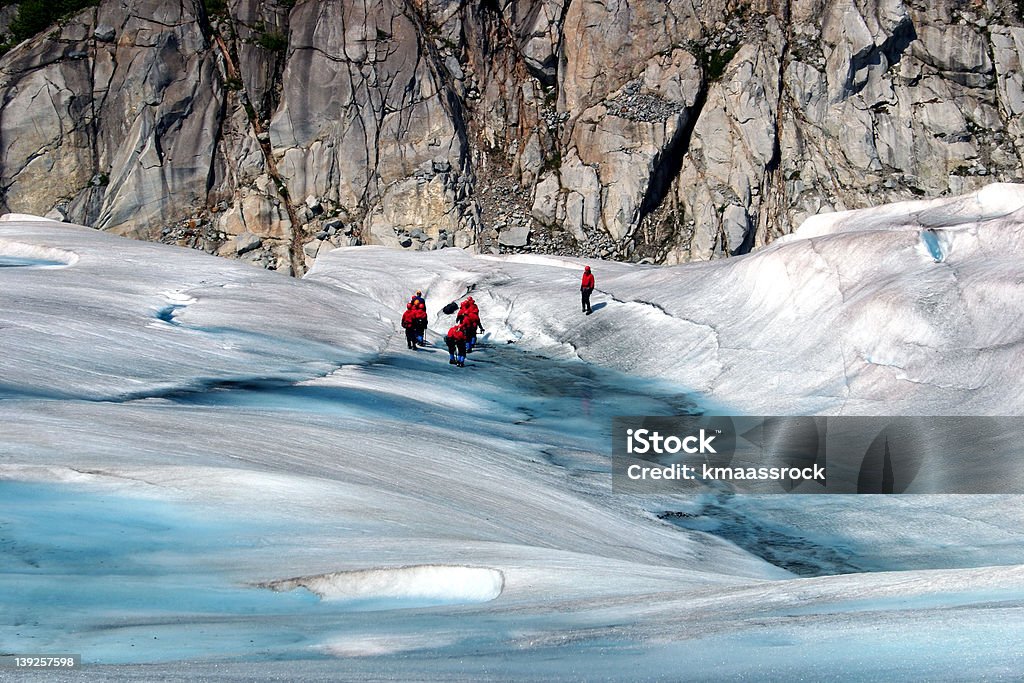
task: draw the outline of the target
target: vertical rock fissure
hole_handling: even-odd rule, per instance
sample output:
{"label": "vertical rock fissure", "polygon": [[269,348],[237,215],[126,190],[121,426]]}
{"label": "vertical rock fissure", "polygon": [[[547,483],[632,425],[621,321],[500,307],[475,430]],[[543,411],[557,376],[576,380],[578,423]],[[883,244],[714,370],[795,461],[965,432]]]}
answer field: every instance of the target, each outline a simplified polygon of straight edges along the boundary
{"label": "vertical rock fissure", "polygon": [[747,253],[758,243],[766,243],[782,233],[779,223],[784,213],[787,202],[785,180],[781,172],[782,150],[782,140],[785,133],[786,97],[786,86],[785,75],[791,58],[790,47],[792,41],[791,0],[786,0],[779,5],[777,17],[783,29],[783,41],[779,53],[779,62],[772,156],[766,165],[763,185],[761,189],[764,200],[759,213],[763,217],[761,235],[757,235],[757,229],[753,230],[744,238],[744,242],[732,253]]}
{"label": "vertical rock fissure", "polygon": [[[366,99],[369,106],[365,108],[358,107],[353,104],[343,107],[339,114],[339,119],[344,120],[349,114],[349,109],[354,112],[354,119],[358,121],[363,133],[364,151],[367,162],[365,181],[360,191],[359,204],[362,208],[368,206],[378,189],[375,184],[379,176],[376,152],[379,146],[379,124],[369,126],[367,122],[368,112],[372,113],[376,111],[373,105],[373,92],[368,89]],[[343,43],[342,48],[349,91],[354,101],[356,100],[356,93],[363,81],[355,62],[349,54],[347,44]],[[347,35],[350,29],[346,22],[347,18],[344,12],[339,15],[340,29],[343,35]],[[372,146],[364,133],[370,130],[374,130],[374,138]],[[368,26],[364,17],[363,31],[368,33]],[[323,21],[322,10],[316,21]],[[383,110],[383,103],[379,109]]]}
{"label": "vertical rock fissure", "polygon": [[[98,123],[99,114],[96,94],[96,70],[99,42],[94,32],[90,39],[91,51],[91,56],[88,79],[90,90],[89,104],[90,116],[87,126],[90,147],[92,179],[101,179],[99,141],[100,137]],[[86,191],[89,196],[86,203],[85,220],[88,225],[94,224],[97,218],[92,209],[95,204],[93,194],[97,191],[91,179],[90,186]],[[97,26],[99,10],[93,9],[93,27]],[[99,192],[105,192],[104,188]]]}
{"label": "vertical rock fissure", "polygon": [[687,109],[684,122],[677,129],[671,140],[654,158],[646,192],[640,206],[636,225],[640,224],[646,217],[659,208],[671,189],[682,168],[695,129],[706,101],[709,87],[705,77],[702,81],[693,105]]}
{"label": "vertical rock fissure", "polygon": [[[206,183],[207,203],[209,203],[209,194],[216,184],[217,150],[224,136],[224,128],[227,117],[227,106],[228,96],[225,88],[221,101],[217,119],[218,123],[215,133],[215,138],[212,145],[214,152],[210,157],[210,161],[207,173]],[[200,28],[209,47],[213,47],[213,30],[203,3],[196,3],[196,9],[197,15],[200,19]],[[225,72],[228,67],[225,63]]]}
{"label": "vertical rock fissure", "polygon": [[[477,168],[476,162],[480,155],[473,141],[481,139],[482,135],[478,130],[474,130],[476,123],[459,93],[452,76],[444,65],[444,58],[429,35],[427,20],[412,0],[406,0],[407,13],[425,50],[427,68],[438,88],[439,94],[438,100],[445,114],[453,124],[453,129],[461,151],[458,172],[462,177],[451,178],[457,182],[456,200],[447,212],[455,212],[461,219],[471,214],[469,201],[472,196],[472,189],[475,185]],[[471,244],[479,245],[481,225],[479,220],[471,220],[472,230]],[[511,29],[502,22],[500,9],[495,7],[485,8],[497,14],[500,24],[511,37]],[[462,40],[466,40],[464,25]],[[493,37],[493,32],[486,32],[488,37]],[[464,192],[467,182],[470,189]],[[482,4],[477,9],[485,9]],[[484,49],[485,54],[491,52]]]}
{"label": "vertical rock fissure", "polygon": [[[1012,106],[1005,101],[1003,90],[999,85],[999,80],[1003,75],[1000,68],[1000,60],[996,52],[996,47],[992,37],[990,27],[986,27],[985,32],[987,39],[987,52],[993,66],[993,85],[992,90],[995,109],[1000,119],[1003,128],[1006,132],[1009,145],[1018,159],[1024,163],[1024,152],[1018,144],[1019,140],[1012,132]],[[1024,8],[1024,1],[1020,5]]]}
{"label": "vertical rock fissure", "polygon": [[281,198],[282,204],[289,218],[291,237],[289,244],[289,257],[291,273],[294,277],[302,277],[305,272],[305,260],[303,252],[303,242],[308,236],[293,205],[286,181],[280,173],[276,165],[270,140],[250,99],[240,72],[236,66],[239,62],[237,53],[223,38],[219,32],[213,31],[212,36],[225,62],[225,68],[229,78],[240,84],[239,95],[249,125],[258,143],[268,175],[271,177]]}

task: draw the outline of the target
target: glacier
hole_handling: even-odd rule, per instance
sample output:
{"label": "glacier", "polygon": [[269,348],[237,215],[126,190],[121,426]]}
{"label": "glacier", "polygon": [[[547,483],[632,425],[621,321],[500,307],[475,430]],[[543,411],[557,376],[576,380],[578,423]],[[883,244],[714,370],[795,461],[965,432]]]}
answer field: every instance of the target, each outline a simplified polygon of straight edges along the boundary
{"label": "glacier", "polygon": [[[573,258],[475,255],[454,249],[417,253],[362,246],[325,252],[301,281],[184,249],[139,242],[30,216],[6,215],[0,221],[0,421],[0,654],[78,652],[91,675],[101,680],[171,679],[580,680],[1017,680],[1024,670],[1024,507],[1019,496],[868,496],[624,495],[611,492],[609,420],[622,414],[909,415],[1022,415],[1024,408],[1024,186],[998,184],[971,195],[814,216],[792,235],[748,256],[668,268],[588,260],[597,277],[593,316],[579,314],[578,281],[584,262]],[[438,309],[469,292],[478,301],[486,331],[464,369],[450,367],[440,338],[452,320]],[[407,352],[398,320],[415,288],[427,295],[431,347]]]}

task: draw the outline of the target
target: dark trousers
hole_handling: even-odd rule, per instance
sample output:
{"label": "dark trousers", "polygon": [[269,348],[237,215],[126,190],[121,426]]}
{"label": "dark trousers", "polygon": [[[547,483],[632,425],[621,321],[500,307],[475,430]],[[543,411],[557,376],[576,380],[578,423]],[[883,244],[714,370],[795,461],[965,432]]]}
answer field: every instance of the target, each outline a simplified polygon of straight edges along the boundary
{"label": "dark trousers", "polygon": [[406,334],[407,344],[408,348],[414,348],[416,341],[417,341],[418,333],[416,329],[412,327],[406,328]]}
{"label": "dark trousers", "polygon": [[453,357],[465,358],[466,354],[466,344],[464,340],[454,340],[450,337],[446,336],[445,341],[450,354]]}
{"label": "dark trousers", "polygon": [[582,304],[583,311],[588,312],[592,312],[590,301],[590,297],[593,290],[593,288],[581,288]]}

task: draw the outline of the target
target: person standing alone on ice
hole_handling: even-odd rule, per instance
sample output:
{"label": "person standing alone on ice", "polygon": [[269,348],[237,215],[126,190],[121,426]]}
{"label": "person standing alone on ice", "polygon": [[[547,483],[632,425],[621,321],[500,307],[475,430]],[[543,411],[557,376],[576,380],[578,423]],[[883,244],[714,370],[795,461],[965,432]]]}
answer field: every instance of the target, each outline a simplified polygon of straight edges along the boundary
{"label": "person standing alone on ice", "polygon": [[586,265],[581,283],[582,311],[588,315],[592,313],[590,298],[595,286],[595,279],[590,267]]}

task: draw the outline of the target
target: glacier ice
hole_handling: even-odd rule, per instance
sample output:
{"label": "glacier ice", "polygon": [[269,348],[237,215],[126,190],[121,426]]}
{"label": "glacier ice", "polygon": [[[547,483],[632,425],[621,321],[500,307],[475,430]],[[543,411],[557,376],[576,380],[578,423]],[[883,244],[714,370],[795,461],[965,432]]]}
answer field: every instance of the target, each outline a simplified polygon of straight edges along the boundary
{"label": "glacier ice", "polygon": [[[78,227],[12,216],[0,222],[0,256],[60,260],[61,268],[2,267],[0,417],[4,426],[0,466],[1,609],[4,649],[78,651],[98,675],[112,678],[218,676],[308,679],[367,676],[488,680],[602,677],[621,680],[1014,678],[1024,673],[1018,642],[1024,637],[1024,505],[1013,496],[755,497],[696,499],[611,494],[608,421],[614,414],[704,411],[767,414],[1020,415],[1024,406],[1021,190],[1004,184],[970,196],[815,217],[793,236],[746,257],[668,269],[594,262],[600,308],[587,318],[576,311],[581,261],[566,258],[474,256],[455,249],[423,254],[364,247],[323,253],[303,281],[188,251],[130,241]],[[487,326],[484,347],[461,369],[452,368],[438,346],[408,353],[400,342],[399,311],[414,288],[426,292],[434,345],[450,321],[439,308],[472,290]],[[783,537],[826,560],[816,576],[801,578],[750,550]],[[929,228],[942,235],[940,263],[920,240]],[[276,593],[259,586],[284,586],[300,577],[308,588]]]}

